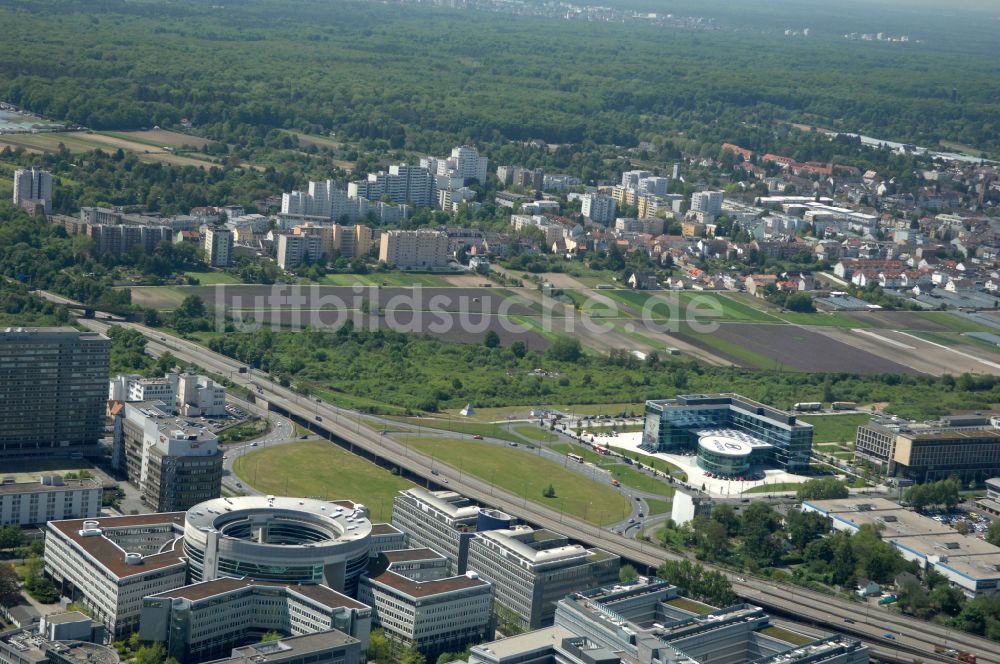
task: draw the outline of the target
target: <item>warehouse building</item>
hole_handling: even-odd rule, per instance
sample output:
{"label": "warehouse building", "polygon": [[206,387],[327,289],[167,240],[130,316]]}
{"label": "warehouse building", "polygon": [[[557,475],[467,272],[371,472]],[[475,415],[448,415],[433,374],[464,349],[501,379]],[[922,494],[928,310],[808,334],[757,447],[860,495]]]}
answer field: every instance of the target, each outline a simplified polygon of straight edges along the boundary
{"label": "warehouse building", "polygon": [[833,529],[854,532],[867,523],[879,528],[882,540],[892,544],[906,560],[916,561],[924,570],[934,570],[945,576],[952,585],[962,590],[970,598],[996,593],[1000,582],[1000,548],[972,536],[961,535],[951,528],[933,519],[903,508],[896,503],[883,498],[864,497],[830,500],[802,501],[802,509],[819,513],[830,518]]}

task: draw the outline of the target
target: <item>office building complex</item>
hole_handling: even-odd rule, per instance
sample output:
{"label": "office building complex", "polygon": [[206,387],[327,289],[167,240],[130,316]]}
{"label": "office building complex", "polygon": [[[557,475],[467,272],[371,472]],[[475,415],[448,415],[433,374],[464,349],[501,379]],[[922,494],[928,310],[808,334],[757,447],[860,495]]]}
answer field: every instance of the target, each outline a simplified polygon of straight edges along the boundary
{"label": "office building complex", "polygon": [[558,602],[552,627],[472,647],[468,664],[507,664],[556,661],[565,664],[658,664],[664,662],[691,664],[742,664],[769,662],[788,664],[823,662],[833,664],[867,664],[870,650],[857,639],[836,635],[815,639],[784,630],[774,630],[769,616],[759,607],[742,604],[716,610],[679,596],[678,589],[660,580],[641,577],[636,581],[568,595]]}
{"label": "office building complex", "polygon": [[176,410],[182,415],[190,417],[226,417],[226,389],[206,376],[198,375],[189,370],[181,373],[170,372],[161,378],[147,378],[136,375],[122,374],[109,381],[108,400],[114,401],[137,402],[145,401],[162,402],[168,411]]}
{"label": "office building complex", "polygon": [[233,649],[229,657],[212,661],[211,664],[364,664],[365,660],[363,644],[359,640],[335,630],[284,638],[277,640],[252,644]]}
{"label": "office building complex", "polygon": [[205,244],[204,246],[206,262],[213,267],[226,267],[232,264],[234,239],[232,230],[228,228],[217,228],[209,227],[205,233]]}
{"label": "office building complex", "polygon": [[410,231],[394,230],[383,232],[381,236],[379,260],[402,269],[427,269],[447,267],[449,262],[448,249],[448,236],[444,232],[428,230],[414,230]]}
{"label": "office building complex", "polygon": [[220,498],[194,506],[187,512],[183,547],[190,561],[190,577],[192,581],[206,581],[224,577],[240,578],[246,576],[259,580],[292,583],[320,583],[352,596],[356,596],[358,580],[367,567],[371,543],[371,526],[365,506],[345,501],[331,503],[318,500],[268,496]]}
{"label": "office building complex", "polygon": [[69,638],[55,640],[28,628],[5,632],[0,637],[0,664],[119,664],[120,659],[115,649],[84,640]]}
{"label": "office building complex", "polygon": [[858,428],[856,443],[856,456],[883,467],[889,476],[909,479],[919,483],[930,482],[956,476],[964,482],[980,483],[1000,473],[1000,430],[991,425],[987,418],[945,418],[938,422],[916,424],[889,418],[876,418]]}
{"label": "office building complex", "polygon": [[455,576],[449,575],[447,559],[430,549],[405,549],[383,552],[371,561],[366,576],[362,578],[358,599],[373,608],[375,622],[391,637],[415,647],[425,654],[434,656],[442,652],[462,650],[468,643],[477,643],[488,637],[492,606],[492,587],[472,572]]}
{"label": "office building complex", "polygon": [[283,270],[307,262],[313,263],[321,261],[324,255],[322,237],[318,234],[308,233],[292,234],[294,235],[284,234],[278,236],[277,249],[277,263]]}
{"label": "office building complex", "polygon": [[640,449],[650,452],[697,451],[699,467],[727,476],[740,476],[759,466],[772,464],[792,472],[808,469],[812,445],[813,426],[798,421],[794,414],[778,410],[733,394],[679,395],[675,399],[646,401],[645,424]]}
{"label": "office building complex", "polygon": [[62,456],[98,456],[101,452],[98,441],[103,436],[106,388],[111,340],[100,334],[67,328],[7,328],[0,331],[0,458],[16,458]]}
{"label": "office building complex", "polygon": [[115,428],[113,459],[126,467],[118,467],[139,490],[142,499],[153,511],[179,511],[220,495],[221,489],[223,455],[218,446],[217,436],[201,425],[186,420],[184,416],[175,416],[173,407],[158,401],[152,402],[126,402],[121,412],[122,421]]}
{"label": "office building complex", "polygon": [[52,213],[52,175],[47,171],[33,168],[16,170],[14,175],[13,202],[16,206],[24,208],[26,207],[40,205],[44,214]]}
{"label": "office building complex", "polygon": [[721,214],[724,197],[724,192],[720,191],[704,191],[692,193],[691,206],[691,211],[695,213],[699,221],[703,223],[711,223]]}
{"label": "office building complex", "polygon": [[583,196],[581,200],[582,204],[582,214],[596,223],[607,224],[613,223],[617,212],[617,205],[614,199],[608,196],[602,194],[590,193]]}
{"label": "office building complex", "polygon": [[513,523],[513,517],[498,511],[478,507],[459,494],[449,491],[434,492],[418,487],[413,487],[399,492],[393,503],[392,524],[406,533],[408,545],[415,548],[426,547],[444,555],[448,561],[449,574],[461,574],[467,571],[468,551],[469,543],[477,532],[510,527]]}
{"label": "office building complex", "polygon": [[99,515],[101,507],[102,485],[97,479],[66,479],[58,475],[43,476],[36,482],[18,482],[4,480],[0,487],[0,526],[16,525],[23,526],[36,526],[43,525],[48,521],[75,518],[91,518]]}
{"label": "office building complex", "polygon": [[495,530],[479,533],[469,545],[468,568],[494,585],[495,602],[521,618],[525,627],[533,629],[552,624],[556,602],[568,594],[607,585],[617,580],[619,572],[619,557],[598,549],[586,549],[582,546],[571,544],[565,536],[546,530],[535,530],[525,525],[504,530]]}
{"label": "office building complex", "polygon": [[186,585],[187,568],[180,545],[183,532],[183,512],[146,515],[53,521],[47,523],[44,558],[46,571],[60,588],[63,595],[82,602],[90,607],[93,619],[105,625],[109,640],[116,640],[127,636],[138,628],[143,597]]}
{"label": "office building complex", "polygon": [[830,500],[811,500],[802,502],[801,509],[818,513],[829,518],[833,529],[856,533],[865,523],[878,528],[882,540],[891,544],[907,560],[916,562],[923,571],[933,570],[943,575],[951,585],[959,589],[969,598],[1000,593],[1000,548],[971,535],[962,535],[950,527],[934,519],[903,508],[898,504],[883,498],[860,497]]}
{"label": "office building complex", "polygon": [[322,585],[284,585],[248,579],[221,579],[193,584],[144,597],[141,608],[139,637],[141,641],[160,641],[164,643],[167,655],[187,664],[193,664],[226,655],[232,648],[259,641],[261,636],[272,631],[295,636],[335,630],[358,640],[364,653],[367,649],[372,611],[368,606]]}
{"label": "office building complex", "polygon": [[176,403],[177,383],[177,374],[169,374],[162,378],[148,378],[132,374],[121,374],[109,381],[108,396],[108,401],[161,401],[165,404],[172,404]]}

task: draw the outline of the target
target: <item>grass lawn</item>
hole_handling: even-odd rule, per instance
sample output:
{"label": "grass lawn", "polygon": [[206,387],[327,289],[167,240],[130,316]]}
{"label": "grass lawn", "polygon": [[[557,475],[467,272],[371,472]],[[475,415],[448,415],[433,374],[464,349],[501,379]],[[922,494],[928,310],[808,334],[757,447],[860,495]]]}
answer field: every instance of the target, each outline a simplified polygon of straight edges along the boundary
{"label": "grass lawn", "polygon": [[560,442],[549,446],[550,449],[560,454],[574,453],[582,457],[585,461],[599,465],[607,461],[607,457],[598,454],[592,450],[589,446],[579,445],[571,443]]}
{"label": "grass lawn", "polygon": [[785,311],[787,312],[777,312],[773,315],[789,323],[806,326],[826,326],[844,328],[862,328],[871,327],[868,323],[862,320],[834,312],[830,313],[821,312],[813,313],[804,313]]}
{"label": "grass lawn", "polygon": [[666,497],[674,495],[674,488],[669,484],[659,479],[647,475],[624,463],[612,463],[602,467],[611,473],[612,477],[618,480],[623,485],[641,491]]}
{"label": "grass lawn", "polygon": [[920,312],[916,314],[925,319],[949,328],[953,331],[961,333],[966,332],[983,332],[996,333],[995,329],[983,324],[974,321],[959,314],[948,312]]}
{"label": "grass lawn", "polygon": [[528,425],[513,426],[513,431],[525,438],[535,441],[546,443],[556,441],[560,438],[555,434],[540,427]]}
{"label": "grass lawn", "polygon": [[326,441],[302,441],[304,442],[263,448],[241,456],[235,461],[234,472],[244,481],[265,494],[320,498],[328,500],[349,499],[368,506],[373,522],[386,522],[391,518],[392,501],[398,491],[409,487],[413,484],[358,456],[352,454]]}
{"label": "grass lawn", "polygon": [[692,599],[679,597],[668,601],[664,603],[698,615],[705,615],[716,610],[715,608]]}
{"label": "grass lawn", "polygon": [[799,421],[812,424],[814,428],[813,443],[850,442],[855,441],[858,426],[867,423],[871,416],[862,414],[848,414],[846,415],[829,415],[809,417],[798,417]]}
{"label": "grass lawn", "polygon": [[625,454],[646,466],[665,473],[669,473],[683,481],[687,479],[686,473],[679,467],[663,459],[628,450],[621,448],[617,448],[612,445],[611,448],[620,453]]}
{"label": "grass lawn", "polygon": [[198,279],[200,285],[234,284],[238,284],[242,282],[232,275],[221,271],[188,271],[184,273],[186,277]]}
{"label": "grass lawn", "polygon": [[309,388],[312,394],[332,404],[342,407],[356,410],[363,407],[373,407],[378,409],[378,412],[385,413],[402,413],[406,410],[394,405],[363,397],[348,394],[341,392],[334,392],[320,388],[313,384],[309,384]]}
{"label": "grass lawn", "polygon": [[272,422],[264,418],[258,418],[242,422],[225,430],[218,435],[218,442],[223,444],[240,442],[258,438],[270,432],[273,428]]}
{"label": "grass lawn", "polygon": [[781,483],[772,483],[756,486],[746,490],[742,493],[746,494],[765,493],[791,491],[796,491],[801,485],[801,483],[795,482],[785,482]]}
{"label": "grass lawn", "polygon": [[475,414],[468,418],[458,415],[458,410],[441,411],[454,417],[461,417],[463,421],[477,421],[486,422],[501,421],[508,417],[516,417],[522,419],[527,419],[530,410],[537,408],[542,408],[577,415],[603,415],[616,416],[623,411],[640,415],[644,412],[644,404],[638,403],[612,403],[608,404],[559,405],[545,404],[477,408]]}
{"label": "grass lawn", "polygon": [[403,287],[421,286],[428,287],[450,287],[451,285],[444,276],[422,273],[396,272],[377,273],[362,274],[326,274],[319,283],[324,285],[341,286],[352,286],[359,283],[368,286]]}
{"label": "grass lawn", "polygon": [[647,498],[645,501],[649,509],[648,515],[650,516],[658,514],[669,513],[672,507],[672,502],[670,501]]}
{"label": "grass lawn", "polygon": [[[629,500],[607,485],[586,478],[554,462],[523,450],[474,441],[436,438],[408,438],[407,444],[436,459],[526,499],[580,518],[591,523],[603,525],[619,521],[628,515],[630,508]],[[555,488],[556,497],[546,498],[541,494],[550,484]]]}
{"label": "grass lawn", "polygon": [[815,640],[814,638],[801,634],[789,631],[779,627],[771,626],[760,630],[760,633],[799,646],[807,645]]}
{"label": "grass lawn", "polygon": [[509,431],[507,426],[499,424],[428,417],[422,418],[389,416],[389,419],[425,428],[431,434],[434,430],[465,434],[469,436],[479,435],[522,444],[530,444],[530,440],[513,432],[517,430],[516,426],[513,431]]}

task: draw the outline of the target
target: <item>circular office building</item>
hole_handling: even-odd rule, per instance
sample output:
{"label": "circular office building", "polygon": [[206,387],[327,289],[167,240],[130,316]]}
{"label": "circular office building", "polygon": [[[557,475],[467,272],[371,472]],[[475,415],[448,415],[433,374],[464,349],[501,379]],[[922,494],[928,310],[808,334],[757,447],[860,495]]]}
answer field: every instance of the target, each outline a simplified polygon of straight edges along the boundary
{"label": "circular office building", "polygon": [[222,577],[249,578],[282,583],[321,583],[339,591],[355,595],[359,577],[366,567],[371,543],[371,526],[365,506],[346,501],[327,502],[319,500],[269,496],[252,496],[209,500],[192,507],[185,516],[184,550],[188,558],[191,582],[207,581]]}
{"label": "circular office building", "polygon": [[702,469],[724,477],[735,477],[749,474],[751,457],[754,447],[746,441],[734,436],[713,433],[701,436],[698,443],[697,463]]}

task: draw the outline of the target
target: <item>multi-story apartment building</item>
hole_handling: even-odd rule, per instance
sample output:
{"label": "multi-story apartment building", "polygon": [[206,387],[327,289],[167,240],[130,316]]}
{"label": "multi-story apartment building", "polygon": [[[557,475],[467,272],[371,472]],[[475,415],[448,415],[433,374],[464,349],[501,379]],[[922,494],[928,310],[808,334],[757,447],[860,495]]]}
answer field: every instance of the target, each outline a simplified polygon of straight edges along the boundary
{"label": "multi-story apartment building", "polygon": [[469,545],[468,570],[476,573],[494,585],[495,602],[510,611],[512,616],[519,616],[526,628],[535,629],[552,624],[556,602],[569,594],[611,584],[618,579],[620,561],[619,557],[599,549],[587,549],[580,545],[570,544],[568,538],[548,530],[536,530],[526,526],[518,526],[511,529],[480,532]]}
{"label": "multi-story apartment building", "polygon": [[228,228],[217,228],[209,227],[205,233],[205,244],[204,248],[206,261],[213,267],[226,267],[231,265],[233,256],[233,231]]}
{"label": "multi-story apartment building", "polygon": [[308,232],[301,234],[282,234],[278,236],[277,247],[277,263],[283,269],[297,266],[304,262],[316,262],[322,260],[324,255],[323,248],[323,240],[322,235]]}
{"label": "multi-story apartment building", "polygon": [[48,521],[75,518],[92,518],[99,515],[101,507],[102,484],[96,479],[66,479],[57,475],[41,477],[38,482],[5,482],[0,485],[0,526],[14,525],[25,526],[35,526],[42,525]]}
{"label": "multi-story apartment building", "polygon": [[90,608],[93,619],[105,625],[109,641],[121,639],[139,628],[139,618],[144,597],[184,586],[186,581],[187,568],[180,545],[185,513],[175,512],[134,516],[112,517],[91,520],[79,519],[47,522],[45,554],[45,570],[59,586],[63,595],[82,602]]}
{"label": "multi-story apartment building", "polygon": [[794,414],[769,407],[734,394],[694,395],[678,395],[675,399],[646,401],[645,425],[640,449],[652,452],[697,451],[699,467],[726,475],[743,475],[751,466],[774,465],[795,472],[808,468],[812,445],[813,426],[797,420]]}
{"label": "multi-story apartment building", "polygon": [[581,212],[586,217],[597,223],[606,224],[610,224],[614,221],[617,210],[617,205],[614,199],[608,196],[602,194],[590,193],[583,196],[581,200],[582,206]]}
{"label": "multi-story apartment building", "polygon": [[492,594],[491,585],[472,572],[455,576],[448,576],[446,558],[429,549],[406,549],[381,553],[370,563],[367,574],[361,581],[358,598],[373,609],[375,622],[392,638],[414,646],[426,655],[435,656],[441,652],[461,650],[470,643],[478,643],[492,635],[491,624]]}
{"label": "multi-story apartment building", "polygon": [[[469,543],[479,527],[481,509],[459,494],[449,491],[434,492],[418,487],[399,491],[393,503],[392,524],[406,533],[409,547],[427,547],[444,555],[448,560],[450,574],[460,574],[466,571]],[[512,521],[511,517],[498,512],[487,512],[487,515],[495,515],[496,523],[489,522],[492,527],[509,527]]]}
{"label": "multi-story apartment building", "polygon": [[111,340],[100,334],[67,328],[8,328],[0,330],[0,458],[19,458],[82,455],[95,456],[101,453],[98,441],[103,436],[106,388]]}
{"label": "multi-story apartment building", "polygon": [[724,192],[720,191],[703,191],[692,194],[690,211],[695,213],[699,221],[703,223],[711,223],[721,214],[724,197]]}
{"label": "multi-story apartment building", "polygon": [[272,631],[295,636],[335,630],[359,640],[362,652],[367,650],[372,611],[368,606],[324,585],[284,585],[245,578],[241,579],[223,578],[216,580],[192,584],[145,597],[141,606],[139,636],[141,641],[159,641],[164,643],[167,655],[187,664],[194,664],[226,655],[233,648],[249,642],[257,642],[263,634]]}
{"label": "multi-story apartment building", "polygon": [[173,417],[173,408],[160,402],[129,402],[123,406],[121,426],[115,428],[114,457],[124,462],[129,481],[138,487],[142,500],[154,511],[169,511],[184,510],[196,504],[220,496],[223,457],[215,434],[200,426],[194,426],[183,417]]}
{"label": "multi-story apartment building", "polygon": [[394,265],[401,269],[421,269],[446,267],[449,262],[447,233],[430,230],[414,230],[410,231],[394,230],[383,232],[381,236],[379,260],[387,264]]}
{"label": "multi-story apartment building", "polygon": [[887,418],[875,418],[858,428],[856,440],[856,456],[883,467],[889,476],[905,478],[919,483],[930,482],[957,475],[963,482],[981,483],[1000,474],[1000,430],[984,418],[945,418],[941,421],[918,424]]}
{"label": "multi-story apartment building", "polygon": [[512,177],[512,183],[517,186],[528,188],[538,191],[542,190],[544,183],[544,171],[541,169],[530,169],[518,167],[514,169]]}
{"label": "multi-story apartment building", "polygon": [[620,233],[647,233],[655,236],[663,233],[664,227],[664,220],[653,218],[616,218],[615,223],[615,230]]}
{"label": "multi-story apartment building", "polygon": [[638,189],[640,181],[653,176],[653,172],[642,170],[632,170],[623,172],[621,178],[621,186],[628,189]]}
{"label": "multi-story apartment building", "polygon": [[392,203],[408,203],[418,207],[430,207],[436,202],[435,181],[433,174],[427,169],[417,166],[412,166],[404,163],[390,166],[389,172],[381,171],[374,173],[369,173],[366,179],[351,182],[348,186],[348,197],[353,198],[364,198],[370,201],[378,201],[386,195]]}
{"label": "multi-story apartment building", "polygon": [[668,192],[669,178],[656,176],[650,176],[639,179],[636,188],[640,195],[644,195],[665,196]]}
{"label": "multi-story apartment building", "polygon": [[47,171],[32,167],[28,169],[21,169],[14,171],[13,202],[18,207],[40,204],[47,215],[52,212],[52,175]]}

